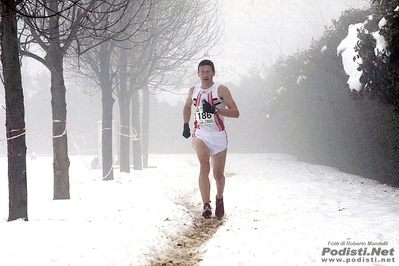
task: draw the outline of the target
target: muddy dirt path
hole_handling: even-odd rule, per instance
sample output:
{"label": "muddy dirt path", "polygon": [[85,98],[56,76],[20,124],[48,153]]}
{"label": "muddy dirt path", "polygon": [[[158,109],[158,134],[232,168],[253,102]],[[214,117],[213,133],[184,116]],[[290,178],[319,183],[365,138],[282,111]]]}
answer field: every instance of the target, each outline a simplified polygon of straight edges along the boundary
{"label": "muddy dirt path", "polygon": [[220,221],[213,217],[212,219],[206,220],[201,217],[201,206],[185,202],[180,199],[175,203],[186,207],[192,219],[191,223],[186,230],[175,236],[169,236],[169,248],[162,254],[157,256],[151,263],[151,265],[158,266],[170,266],[174,265],[185,266],[194,266],[199,264],[202,260],[202,255],[206,252],[204,245],[215,233],[224,221]]}

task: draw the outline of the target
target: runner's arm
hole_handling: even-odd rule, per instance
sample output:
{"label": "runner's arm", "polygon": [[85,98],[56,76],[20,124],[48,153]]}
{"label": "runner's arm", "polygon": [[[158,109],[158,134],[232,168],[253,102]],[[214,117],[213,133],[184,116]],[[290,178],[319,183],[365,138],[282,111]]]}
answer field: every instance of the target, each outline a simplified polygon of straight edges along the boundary
{"label": "runner's arm", "polygon": [[219,88],[218,95],[219,93],[219,98],[223,99],[227,107],[226,109],[219,109],[218,114],[224,116],[228,117],[237,118],[239,117],[239,111],[235,102],[233,99],[231,94],[229,90],[226,86],[222,85]]}
{"label": "runner's arm", "polygon": [[190,121],[191,115],[192,97],[193,92],[194,88],[193,86],[192,88],[190,88],[187,99],[186,100],[183,110],[183,119],[184,123],[189,123]]}

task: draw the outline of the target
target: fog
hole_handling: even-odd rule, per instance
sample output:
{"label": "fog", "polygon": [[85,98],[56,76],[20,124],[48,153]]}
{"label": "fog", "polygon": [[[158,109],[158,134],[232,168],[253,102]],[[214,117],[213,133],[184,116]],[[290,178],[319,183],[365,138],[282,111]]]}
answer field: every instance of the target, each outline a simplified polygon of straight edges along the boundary
{"label": "fog", "polygon": [[337,0],[333,1],[323,0],[296,1],[288,0],[283,1],[257,0],[234,0],[224,1],[221,16],[224,23],[225,33],[219,46],[215,47],[210,56],[217,63],[218,77],[223,82],[239,83],[239,77],[248,73],[248,69],[272,65],[280,56],[294,53],[299,49],[307,48],[311,43],[312,39],[318,39],[326,27],[331,26],[331,19],[338,19],[342,11],[352,8],[362,8],[369,5],[369,0]]}
{"label": "fog", "polygon": [[[269,152],[265,142],[269,142],[260,131],[258,137],[249,141],[253,143],[249,147],[246,132],[251,130],[251,123],[256,120],[257,112],[248,112],[248,106],[255,105],[253,109],[262,108],[262,101],[267,102],[267,98],[259,100],[259,95],[251,95],[251,88],[241,83],[242,77],[248,76],[252,70],[270,66],[281,56],[293,53],[310,45],[311,41],[320,37],[325,27],[331,25],[331,19],[338,18],[343,10],[351,8],[360,8],[368,5],[368,1],[354,0],[324,0],[280,1],[258,0],[232,0],[223,2],[220,12],[220,19],[223,23],[224,32],[219,44],[204,56],[214,61],[216,68],[215,80],[229,85],[241,113],[240,119],[225,119],[229,136],[229,150],[236,152]],[[23,59],[23,84],[25,95],[27,151],[29,155],[52,155],[52,150],[50,92],[50,79],[48,71],[38,63],[30,59]],[[151,97],[150,143],[149,148],[150,153],[192,153],[190,142],[181,137],[182,127],[182,109],[184,99],[189,87],[196,83],[196,64],[192,64],[192,77],[175,89],[173,94],[162,92]],[[70,154],[98,155],[98,144],[99,136],[98,123],[101,119],[101,94],[90,96],[82,92],[82,86],[73,79],[68,78],[66,83],[68,120],[67,124],[69,149]],[[0,130],[0,155],[7,155],[4,125]],[[3,107],[0,116],[0,124],[5,124],[4,90],[0,90],[0,101]],[[117,126],[119,121],[117,101],[114,107],[114,119]],[[119,130],[116,126],[114,131],[116,146],[118,145]],[[165,113],[169,114],[165,120]]]}

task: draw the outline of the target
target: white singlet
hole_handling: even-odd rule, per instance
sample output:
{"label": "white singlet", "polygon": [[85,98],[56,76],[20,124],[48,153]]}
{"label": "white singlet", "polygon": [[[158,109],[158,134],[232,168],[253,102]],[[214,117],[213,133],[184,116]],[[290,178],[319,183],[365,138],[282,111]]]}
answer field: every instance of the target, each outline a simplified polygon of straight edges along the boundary
{"label": "white singlet", "polygon": [[207,89],[202,89],[201,84],[195,85],[193,92],[192,97],[194,108],[194,127],[193,138],[198,138],[204,141],[210,150],[211,155],[214,155],[226,149],[228,144],[226,131],[224,126],[223,117],[216,114],[207,113],[202,110],[203,100],[205,100],[215,107],[219,109],[224,109],[226,106],[223,99],[219,98],[218,93],[218,89],[221,84],[219,83],[214,83],[213,86]]}

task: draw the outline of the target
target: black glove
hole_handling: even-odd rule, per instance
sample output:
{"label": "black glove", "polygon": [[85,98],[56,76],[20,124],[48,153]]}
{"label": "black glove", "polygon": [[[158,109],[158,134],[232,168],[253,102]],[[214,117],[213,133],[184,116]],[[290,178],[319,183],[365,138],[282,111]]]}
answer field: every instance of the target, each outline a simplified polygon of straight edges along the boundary
{"label": "black glove", "polygon": [[214,107],[208,102],[204,99],[203,100],[203,111],[207,113],[211,113],[213,114],[218,112],[218,109]]}
{"label": "black glove", "polygon": [[184,136],[182,137],[189,138],[191,134],[190,135],[190,131],[189,124],[188,123],[184,123],[184,129],[182,135]]}

